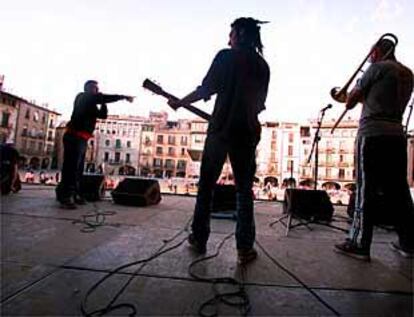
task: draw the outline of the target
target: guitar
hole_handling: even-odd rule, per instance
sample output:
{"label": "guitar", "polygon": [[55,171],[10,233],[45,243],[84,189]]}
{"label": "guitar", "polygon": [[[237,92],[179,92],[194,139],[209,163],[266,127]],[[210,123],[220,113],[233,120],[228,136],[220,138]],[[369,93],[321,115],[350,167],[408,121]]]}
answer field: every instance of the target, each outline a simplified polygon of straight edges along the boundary
{"label": "guitar", "polygon": [[[160,86],[156,84],[152,81],[148,79],[145,79],[142,86],[155,94],[162,96],[168,99],[172,99],[177,100],[180,99],[170,94],[163,90]],[[186,105],[181,106],[186,109],[204,119],[208,121],[211,119],[211,115],[190,104]],[[176,108],[172,107],[174,110],[178,110]]]}

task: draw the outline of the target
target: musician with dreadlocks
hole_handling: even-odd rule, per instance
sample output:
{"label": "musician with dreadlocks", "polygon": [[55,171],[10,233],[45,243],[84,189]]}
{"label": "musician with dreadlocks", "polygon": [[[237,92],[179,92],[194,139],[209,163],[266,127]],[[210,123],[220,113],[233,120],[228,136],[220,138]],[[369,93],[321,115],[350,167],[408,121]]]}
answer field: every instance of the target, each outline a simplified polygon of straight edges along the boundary
{"label": "musician with dreadlocks", "polygon": [[238,253],[238,263],[243,264],[253,260],[257,257],[257,253],[253,247],[255,239],[255,225],[253,211],[252,185],[256,168],[255,155],[256,147],[260,139],[260,123],[257,116],[265,107],[270,73],[269,68],[262,55],[263,47],[260,36],[260,24],[265,23],[251,18],[238,18],[231,25],[231,31],[229,35],[229,43],[230,48],[219,51],[200,86],[181,100],[169,100],[169,104],[176,109],[185,104],[190,104],[203,99],[207,101],[212,95],[216,94],[215,106],[209,124],[202,158],[198,191],[192,226],[192,232],[189,236],[188,241],[193,250],[201,254],[206,253],[206,246],[210,231],[210,207],[213,190],[228,154],[233,170],[236,185],[237,209],[236,242]]}

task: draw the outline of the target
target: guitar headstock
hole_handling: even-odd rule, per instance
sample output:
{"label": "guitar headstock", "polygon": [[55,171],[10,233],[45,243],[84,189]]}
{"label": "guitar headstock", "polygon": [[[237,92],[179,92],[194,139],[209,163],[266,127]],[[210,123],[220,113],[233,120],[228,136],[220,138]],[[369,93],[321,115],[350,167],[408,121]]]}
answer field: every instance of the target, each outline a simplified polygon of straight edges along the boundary
{"label": "guitar headstock", "polygon": [[152,81],[148,79],[145,79],[143,83],[143,87],[147,89],[156,94],[160,94],[163,93],[163,89],[158,85]]}

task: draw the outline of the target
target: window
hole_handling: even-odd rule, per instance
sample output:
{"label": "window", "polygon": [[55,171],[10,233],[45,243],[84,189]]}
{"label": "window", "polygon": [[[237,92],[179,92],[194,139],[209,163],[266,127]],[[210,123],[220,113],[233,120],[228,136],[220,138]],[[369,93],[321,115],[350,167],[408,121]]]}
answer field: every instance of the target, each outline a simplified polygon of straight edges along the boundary
{"label": "window", "polygon": [[202,135],[195,135],[195,143],[202,143],[203,142],[203,138]]}
{"label": "window", "polygon": [[344,161],[344,155],[340,155],[339,158],[340,163],[343,163]]}
{"label": "window", "polygon": [[49,128],[54,128],[54,121],[52,118],[49,123]]}
{"label": "window", "polygon": [[292,160],[288,160],[287,165],[287,171],[293,171],[294,165],[294,161]]}
{"label": "window", "polygon": [[162,165],[163,160],[162,159],[154,158],[153,163],[154,167],[161,167]]}
{"label": "window", "polygon": [[38,150],[41,151],[43,150],[43,144],[44,143],[40,142],[38,144]]}
{"label": "window", "polygon": [[48,134],[47,141],[51,142],[49,141],[53,141],[53,132],[52,131],[48,131]]}
{"label": "window", "polygon": [[343,169],[339,169],[339,171],[338,175],[339,179],[344,179],[345,177],[345,170]]}
{"label": "window", "polygon": [[114,161],[118,163],[119,161],[120,163],[120,152],[115,152],[115,157]]}
{"label": "window", "polygon": [[187,142],[187,136],[181,136],[181,145],[187,145],[188,140]]}
{"label": "window", "polygon": [[39,114],[36,110],[33,116],[33,120],[36,122],[40,121],[39,120]]}
{"label": "window", "polygon": [[109,154],[110,153],[106,152],[104,154],[104,162],[108,162],[109,160]]}
{"label": "window", "polygon": [[105,140],[105,146],[110,146],[110,140]]}
{"label": "window", "polygon": [[163,144],[164,143],[163,139],[163,135],[158,135],[157,138],[157,143],[159,144]]}
{"label": "window", "polygon": [[131,148],[131,141],[127,141],[127,143],[126,144],[128,148]]}
{"label": "window", "polygon": [[165,167],[168,168],[174,168],[174,161],[170,159],[167,159],[165,163]]}
{"label": "window", "polygon": [[175,149],[173,147],[169,147],[168,150],[168,155],[173,156],[175,155]]}
{"label": "window", "polygon": [[130,154],[128,153],[126,153],[125,160],[126,163],[130,163]]}
{"label": "window", "polygon": [[294,139],[294,134],[293,133],[289,133],[288,139],[289,143],[293,143]]}
{"label": "window", "polygon": [[163,148],[161,147],[157,147],[156,150],[156,154],[158,155],[162,155],[163,153]]}
{"label": "window", "polygon": [[331,178],[331,170],[332,169],[328,168],[326,170],[326,176],[327,178]]}
{"label": "window", "polygon": [[175,136],[173,136],[169,135],[168,138],[168,144],[173,145],[175,144]]}
{"label": "window", "polygon": [[25,117],[26,119],[30,119],[30,110],[28,107],[26,110]]}
{"label": "window", "polygon": [[9,124],[10,113],[3,111],[2,119],[1,123],[1,127],[3,127],[7,128]]}
{"label": "window", "polygon": [[182,160],[179,160],[177,164],[177,169],[185,170],[186,166],[186,161]]}
{"label": "window", "polygon": [[181,156],[185,156],[185,151],[186,153],[185,149],[186,148],[181,148]]}
{"label": "window", "polygon": [[42,123],[45,123],[46,121],[46,116],[44,113],[42,116]]}
{"label": "window", "polygon": [[115,146],[117,148],[121,148],[121,140],[120,139],[116,139]]}
{"label": "window", "polygon": [[326,157],[326,162],[328,163],[332,163],[332,155],[328,154]]}
{"label": "window", "polygon": [[23,127],[22,136],[28,136],[28,127],[26,126]]}
{"label": "window", "polygon": [[293,147],[294,146],[290,145],[288,147],[288,156],[293,156]]}

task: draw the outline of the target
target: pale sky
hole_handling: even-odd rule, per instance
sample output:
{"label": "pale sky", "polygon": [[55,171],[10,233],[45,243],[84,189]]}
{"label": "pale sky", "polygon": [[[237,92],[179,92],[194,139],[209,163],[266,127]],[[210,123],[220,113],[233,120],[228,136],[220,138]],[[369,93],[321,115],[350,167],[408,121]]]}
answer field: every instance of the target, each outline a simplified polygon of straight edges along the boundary
{"label": "pale sky", "polygon": [[[0,73],[5,75],[5,89],[30,100],[34,99],[39,104],[47,103],[68,118],[71,112],[75,95],[81,90],[86,79],[97,79],[103,92],[136,95],[135,103],[120,102],[110,105],[110,114],[148,115],[150,110],[167,110],[172,119],[193,117],[185,110],[171,111],[163,98],[153,95],[141,88],[144,78],[156,79],[169,93],[181,97],[199,85],[217,51],[227,46],[231,22],[237,17],[248,16],[271,22],[263,26],[261,31],[265,57],[271,69],[271,79],[266,111],[260,115],[262,120],[282,120],[299,122],[311,118],[316,118],[320,109],[330,103],[335,106],[328,114],[335,118],[343,109],[342,104],[334,103],[329,94],[331,88],[345,83],[366,55],[373,44],[384,33],[392,32],[398,36],[397,58],[411,68],[414,68],[414,0],[352,0],[348,1],[328,0],[278,0],[260,1],[232,0],[184,1],[150,0],[0,0],[0,30],[1,34]],[[213,101],[208,103],[200,102],[195,105],[211,113]],[[359,115],[359,106],[350,114]]]}

